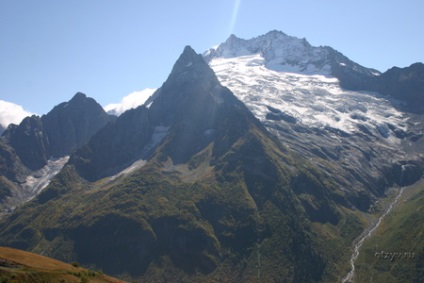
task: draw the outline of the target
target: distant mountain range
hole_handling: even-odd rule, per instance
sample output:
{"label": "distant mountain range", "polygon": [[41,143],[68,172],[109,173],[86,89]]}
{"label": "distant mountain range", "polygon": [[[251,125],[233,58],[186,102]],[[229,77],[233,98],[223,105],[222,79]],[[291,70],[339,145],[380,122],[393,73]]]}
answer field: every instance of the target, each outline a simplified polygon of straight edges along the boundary
{"label": "distant mountain range", "polygon": [[[47,255],[65,261],[77,261],[86,266],[94,266],[125,280],[166,281],[185,281],[272,282],[284,279],[288,282],[339,282],[348,271],[351,244],[374,216],[376,204],[387,197],[388,188],[411,185],[422,178],[424,170],[423,107],[424,66],[421,62],[404,69],[394,68],[384,73],[360,66],[330,47],[314,47],[304,40],[273,31],[248,41],[231,36],[225,43],[200,55],[187,45],[173,67],[167,80],[143,105],[125,112],[118,117],[109,115],[92,99],[79,92],[68,102],[60,104],[46,115],[26,117],[19,125],[10,125],[0,138],[0,204],[5,214],[0,222],[0,241],[5,245]],[[409,231],[418,235],[419,230]]]}

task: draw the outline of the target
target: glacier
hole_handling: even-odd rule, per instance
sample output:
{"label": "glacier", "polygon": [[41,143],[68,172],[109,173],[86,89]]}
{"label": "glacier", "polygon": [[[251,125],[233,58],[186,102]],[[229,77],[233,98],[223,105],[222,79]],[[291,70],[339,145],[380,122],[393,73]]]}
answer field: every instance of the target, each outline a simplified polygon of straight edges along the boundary
{"label": "glacier", "polygon": [[330,76],[326,70],[319,74],[302,73],[282,68],[278,71],[267,67],[265,58],[260,54],[252,54],[238,57],[232,57],[228,58],[218,57],[211,60],[210,64],[222,84],[230,89],[254,114],[260,121],[265,121],[272,113],[276,114],[283,113],[293,118],[296,122],[309,127],[323,128],[328,127],[334,128],[350,134],[363,131],[365,127],[375,134],[381,135],[389,141],[393,143],[397,142],[396,134],[390,130],[388,125],[393,125],[398,129],[407,130],[407,118],[404,114],[393,107],[388,99],[379,94],[365,91],[350,91],[342,89],[339,85],[338,79]]}
{"label": "glacier", "polygon": [[361,132],[370,133],[384,137],[390,143],[398,142],[399,133],[407,130],[407,117],[393,106],[393,101],[375,92],[361,91],[351,91],[341,88],[338,79],[332,75],[332,64],[337,61],[340,66],[350,66],[362,72],[367,72],[375,76],[381,75],[377,70],[365,68],[352,62],[341,54],[334,56],[337,52],[328,47],[313,47],[304,39],[289,36],[282,32],[274,30],[264,35],[247,40],[238,38],[233,34],[223,43],[206,51],[203,55],[223,85],[229,88],[254,114],[257,118],[263,122],[267,120],[281,120],[290,121],[311,128],[332,128],[347,134],[351,134]]}
{"label": "glacier", "polygon": [[[217,47],[212,48],[203,53],[203,57],[214,71],[219,81],[233,92],[263,124],[273,134],[288,148],[307,158],[330,176],[338,176],[339,193],[347,194],[352,205],[364,211],[389,187],[398,181],[394,176],[400,172],[401,165],[411,163],[411,168],[415,168],[414,156],[405,151],[405,145],[415,130],[410,115],[398,109],[402,102],[376,92],[351,90],[341,87],[341,83],[336,75],[373,77],[381,75],[379,71],[361,66],[330,47],[313,47],[304,39],[289,36],[279,31],[272,31],[267,34],[246,40],[233,35]],[[364,201],[357,201],[358,196],[365,196]]]}

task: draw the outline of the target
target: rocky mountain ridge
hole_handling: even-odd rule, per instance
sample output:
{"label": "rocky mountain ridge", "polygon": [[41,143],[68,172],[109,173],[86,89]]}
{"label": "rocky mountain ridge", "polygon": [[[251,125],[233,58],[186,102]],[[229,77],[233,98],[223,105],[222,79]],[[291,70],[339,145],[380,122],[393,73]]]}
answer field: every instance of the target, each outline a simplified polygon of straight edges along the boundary
{"label": "rocky mountain ridge", "polygon": [[0,139],[0,145],[2,152],[0,163],[0,173],[5,194],[0,195],[0,201],[2,208],[7,210],[12,209],[21,202],[38,194],[41,190],[58,171],[59,163],[62,167],[70,154],[89,140],[92,135],[115,118],[106,114],[101,106],[93,99],[81,93],[77,93],[70,101],[56,106],[47,114],[41,117],[34,115],[25,118],[19,125],[11,124],[3,133]]}
{"label": "rocky mountain ridge", "polygon": [[[287,35],[282,32],[274,30],[263,35],[247,40],[232,35],[223,43],[216,48],[211,48],[204,53],[205,60],[209,62],[214,58],[234,58],[258,54],[264,61],[258,63],[263,65],[268,69],[280,72],[286,72],[316,75],[332,76],[338,79],[341,87],[350,90],[374,91],[402,101],[407,103],[409,109],[423,113],[423,104],[424,63],[416,63],[404,68],[394,67],[383,73],[371,68],[364,67],[352,61],[341,53],[328,46],[311,46],[306,40]],[[250,64],[257,64],[253,60]]]}

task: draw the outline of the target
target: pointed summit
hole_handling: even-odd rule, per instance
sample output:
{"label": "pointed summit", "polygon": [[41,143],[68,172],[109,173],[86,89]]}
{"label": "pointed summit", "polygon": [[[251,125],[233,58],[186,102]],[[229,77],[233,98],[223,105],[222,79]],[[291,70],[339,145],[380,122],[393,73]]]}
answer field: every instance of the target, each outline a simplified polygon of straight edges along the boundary
{"label": "pointed summit", "polygon": [[214,72],[205,61],[201,55],[196,53],[190,46],[186,46],[183,52],[178,59],[173,67],[169,77],[159,90],[157,96],[150,108],[149,115],[153,123],[158,125],[162,123],[168,126],[185,107],[181,106],[182,104],[195,103],[201,101],[212,99],[212,101],[218,101],[222,100],[221,95],[221,89],[223,88],[220,84]]}
{"label": "pointed summit", "polygon": [[178,67],[179,68],[186,68],[191,67],[198,64],[204,64],[204,61],[201,55],[197,54],[194,49],[193,50],[191,46],[187,45],[184,49],[183,52],[178,59],[174,65],[174,69]]}
{"label": "pointed summit", "polygon": [[[223,153],[227,148],[227,142],[234,137],[236,132],[247,131],[247,125],[253,120],[257,122],[243,104],[226,88],[220,85],[213,71],[204,60],[202,56],[196,53],[190,46],[186,46],[174,66],[171,73],[160,89],[156,93],[156,97],[149,108],[142,107],[126,112],[113,123],[96,134],[85,148],[76,152],[71,158],[70,162],[74,164],[81,176],[91,181],[118,173],[122,168],[138,159],[148,158],[150,153],[154,151],[164,137],[164,142],[160,147],[162,158],[168,158],[175,164],[182,164],[211,143],[213,138],[220,136],[227,141],[215,142],[217,153]],[[222,120],[230,121],[236,120],[230,125]],[[227,133],[228,129],[231,129],[231,138]],[[158,137],[158,131],[163,134]]]}
{"label": "pointed summit", "polygon": [[265,34],[265,36],[283,37],[287,37],[288,35],[281,31],[277,30],[272,30]]}
{"label": "pointed summit", "polygon": [[47,133],[51,149],[51,153],[53,157],[59,157],[67,155],[71,153],[77,148],[85,143],[96,131],[104,126],[113,118],[107,114],[104,110],[93,98],[88,97],[83,93],[77,92],[70,101],[62,103],[56,106],[47,114],[41,118],[44,126]]}
{"label": "pointed summit", "polygon": [[193,48],[189,45],[185,46],[185,47],[181,56],[196,56],[198,55]]}
{"label": "pointed summit", "polygon": [[87,98],[86,94],[85,94],[81,92],[77,92],[70,101],[79,100],[85,99]]}
{"label": "pointed summit", "polygon": [[168,78],[167,82],[185,82],[191,80],[197,80],[199,79],[208,80],[211,78],[217,81],[214,73],[205,61],[201,55],[196,53],[190,46],[186,46],[183,52],[178,59],[174,65],[172,70]]}

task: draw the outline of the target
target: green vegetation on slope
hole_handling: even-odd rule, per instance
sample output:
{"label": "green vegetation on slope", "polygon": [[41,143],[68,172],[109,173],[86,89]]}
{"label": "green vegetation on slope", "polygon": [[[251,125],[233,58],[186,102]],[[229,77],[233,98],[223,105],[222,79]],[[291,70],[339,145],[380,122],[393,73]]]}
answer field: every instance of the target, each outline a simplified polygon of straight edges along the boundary
{"label": "green vegetation on slope", "polygon": [[393,210],[383,221],[373,236],[366,241],[362,247],[357,263],[356,272],[356,282],[424,282],[424,181],[405,189],[404,195]]}
{"label": "green vegetation on slope", "polygon": [[[107,178],[94,182],[88,182],[80,177],[71,165],[67,165],[36,199],[17,210],[2,226],[0,238],[7,245],[40,253],[44,252],[51,256],[68,262],[77,261],[84,265],[102,269],[107,273],[127,279],[162,280],[178,278],[185,281],[221,280],[251,282],[261,281],[266,282],[287,278],[295,282],[335,281],[348,262],[348,256],[340,252],[350,245],[352,238],[360,233],[361,227],[358,217],[337,207],[331,200],[332,182],[314,167],[301,159],[286,152],[271,139],[260,131],[252,130],[237,140],[226,153],[211,164],[210,160],[213,153],[212,145],[205,148],[184,164],[174,165],[161,154],[149,161],[141,170],[114,180]],[[310,218],[314,215],[315,219],[311,224]]]}

